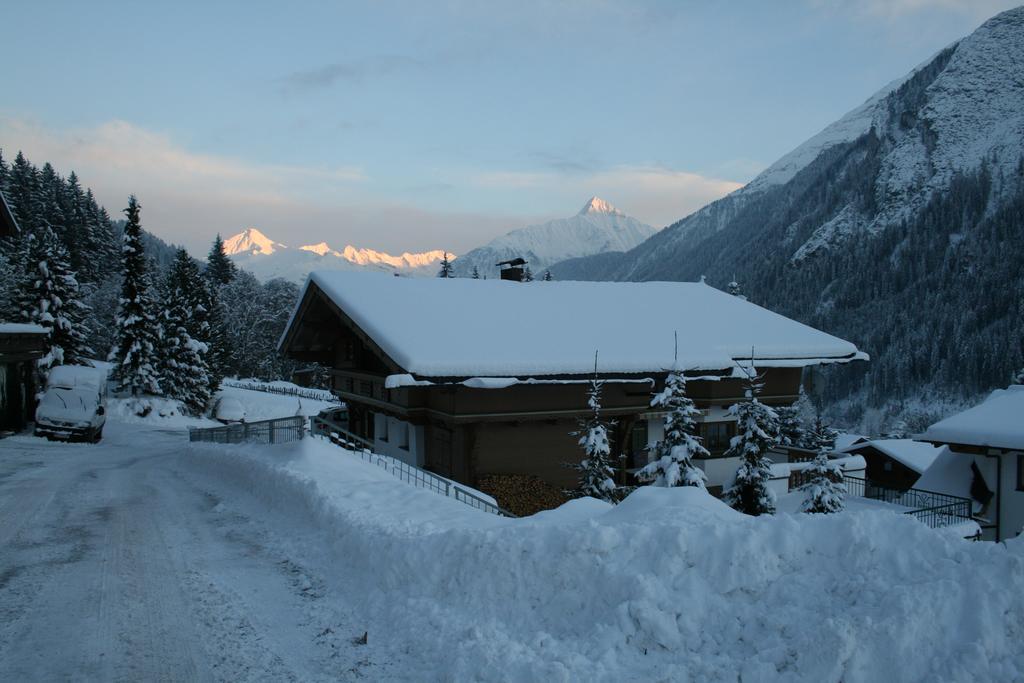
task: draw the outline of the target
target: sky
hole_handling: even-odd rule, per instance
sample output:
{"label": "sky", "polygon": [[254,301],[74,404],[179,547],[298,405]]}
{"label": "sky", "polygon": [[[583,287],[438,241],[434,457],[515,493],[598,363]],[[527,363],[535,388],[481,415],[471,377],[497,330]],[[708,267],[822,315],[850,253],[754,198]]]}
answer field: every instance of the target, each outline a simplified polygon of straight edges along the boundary
{"label": "sky", "polygon": [[37,165],[49,160],[64,174],[74,170],[114,215],[134,192],[141,202],[144,228],[202,255],[216,232],[228,236],[251,226],[290,246],[326,241],[337,249],[349,244],[397,253],[442,248],[459,254],[513,228],[575,213],[591,195],[598,195],[640,220],[662,228],[747,182],[779,157],[997,12],[1019,3],[999,0],[791,0],[715,3],[674,1],[558,0],[390,2],[35,2],[10,3],[4,10],[5,65],[0,74],[0,148],[9,160],[20,149]]}

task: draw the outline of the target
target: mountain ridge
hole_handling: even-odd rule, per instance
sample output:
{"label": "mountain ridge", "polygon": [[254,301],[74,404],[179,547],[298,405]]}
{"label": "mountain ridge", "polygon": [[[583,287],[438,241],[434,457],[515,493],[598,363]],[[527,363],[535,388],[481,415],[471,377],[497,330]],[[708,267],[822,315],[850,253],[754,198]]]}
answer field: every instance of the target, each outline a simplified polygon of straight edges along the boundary
{"label": "mountain ridge", "polygon": [[860,406],[891,406],[930,394],[944,399],[974,396],[1006,383],[1013,368],[1024,364],[1024,275],[1015,266],[1024,256],[1024,148],[1024,7],[997,15],[908,74],[880,90],[860,106],[783,157],[745,187],[689,215],[617,258],[591,257],[557,263],[551,270],[558,279],[695,280],[706,274],[709,282],[724,287],[735,275],[752,301],[855,342],[874,358],[864,368],[830,371],[819,385],[822,398],[834,404],[861,395]]}

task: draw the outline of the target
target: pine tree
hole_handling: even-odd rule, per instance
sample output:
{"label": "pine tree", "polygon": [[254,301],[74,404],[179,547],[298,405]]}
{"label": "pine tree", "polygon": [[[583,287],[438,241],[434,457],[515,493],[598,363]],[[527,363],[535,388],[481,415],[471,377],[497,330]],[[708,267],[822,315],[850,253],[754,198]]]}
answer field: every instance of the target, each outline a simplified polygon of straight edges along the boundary
{"label": "pine tree", "polygon": [[208,255],[206,272],[211,281],[218,285],[225,285],[232,281],[237,273],[237,269],[234,263],[226,254],[223,241],[218,233]]}
{"label": "pine tree", "polygon": [[472,271],[471,278],[474,279],[480,279],[480,275],[478,267],[474,265]]}
{"label": "pine tree", "polygon": [[779,419],[779,446],[787,446],[802,447],[806,437],[802,421],[800,418],[800,408],[795,404],[793,405],[779,407],[775,409]]}
{"label": "pine tree", "polygon": [[1019,385],[1024,385],[1024,368],[1023,368],[1017,372],[1013,379],[1012,384]]}
{"label": "pine tree", "polygon": [[453,266],[450,260],[449,260],[447,252],[444,252],[438,277],[441,278],[454,278]]}
{"label": "pine tree", "polygon": [[757,397],[763,387],[762,378],[755,374],[753,366],[748,371],[745,391],[746,399],[730,408],[730,413],[737,418],[737,435],[732,438],[726,457],[738,457],[742,460],[733,484],[725,494],[725,499],[733,508],[750,515],[775,514],[775,496],[769,487],[771,461],[766,455],[779,441],[778,417],[773,409],[761,403]]}
{"label": "pine tree", "polygon": [[524,269],[522,282],[532,282],[534,279],[532,271],[527,264]]}
{"label": "pine tree", "polygon": [[747,298],[742,292],[740,284],[736,281],[734,276],[733,280],[728,283],[727,288],[728,293],[739,298],[743,300],[747,300]]}
{"label": "pine tree", "polygon": [[199,301],[193,321],[192,335],[207,345],[208,376],[210,392],[214,393],[219,390],[223,378],[229,373],[231,366],[231,355],[227,339],[226,321],[227,317],[221,300],[221,288],[207,278],[201,288],[197,289]]}
{"label": "pine tree", "polygon": [[17,315],[22,322],[35,323],[50,330],[49,351],[37,364],[43,372],[56,365],[84,364],[92,353],[86,341],[88,331],[86,319],[89,308],[82,302],[75,273],[71,270],[67,251],[52,229],[44,224],[25,237],[23,249],[22,275],[16,296]]}
{"label": "pine tree", "polygon": [[142,240],[142,230],[139,216],[140,206],[133,194],[125,211],[127,222],[124,229],[122,249],[123,267],[123,279],[118,311],[115,323],[118,335],[109,359],[117,363],[113,375],[121,390],[130,391],[133,396],[161,393],[158,371],[159,363],[157,346],[159,339],[159,325],[150,291],[151,285],[147,262]]}
{"label": "pine tree", "polygon": [[680,371],[674,370],[667,375],[665,389],[654,396],[650,404],[653,409],[667,411],[664,420],[664,436],[652,449],[655,459],[637,473],[637,480],[657,486],[693,486],[705,489],[706,476],[703,471],[692,463],[692,457],[706,457],[710,455],[696,434],[697,418],[700,412],[685,392],[685,375]]}
{"label": "pine tree", "polygon": [[573,435],[578,437],[578,443],[584,449],[585,457],[574,467],[579,473],[579,485],[576,493],[580,496],[588,496],[611,502],[616,502],[616,486],[614,482],[614,471],[611,464],[610,447],[607,430],[607,426],[601,418],[601,407],[600,396],[603,382],[597,379],[595,358],[595,377],[590,381],[587,393],[591,415],[588,419],[580,421],[580,429]]}
{"label": "pine tree", "polygon": [[198,266],[184,249],[179,249],[165,284],[165,306],[161,314],[161,366],[162,388],[166,395],[180,401],[194,414],[201,414],[212,396],[207,359],[208,345],[190,333],[189,328],[195,329],[194,320],[197,309],[201,304],[197,295],[204,287]]}
{"label": "pine tree", "polygon": [[805,495],[801,510],[808,513],[833,513],[843,510],[846,490],[842,471],[838,464],[828,458],[828,451],[823,448],[818,453],[811,465],[804,470],[805,474],[809,475],[809,479],[800,489]]}
{"label": "pine tree", "polygon": [[819,451],[823,449],[830,451],[834,449],[836,439],[838,435],[838,431],[832,428],[824,422],[819,412],[816,416],[813,425],[806,435],[805,442],[805,448],[812,450]]}
{"label": "pine tree", "polygon": [[550,271],[551,270],[546,270],[544,275],[543,277],[543,281],[552,281],[553,277]]}

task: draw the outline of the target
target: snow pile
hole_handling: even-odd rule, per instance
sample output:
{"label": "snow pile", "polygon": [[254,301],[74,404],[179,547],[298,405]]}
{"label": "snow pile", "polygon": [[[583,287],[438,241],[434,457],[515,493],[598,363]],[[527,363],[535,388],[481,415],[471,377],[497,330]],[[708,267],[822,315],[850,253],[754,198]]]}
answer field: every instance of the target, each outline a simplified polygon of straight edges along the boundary
{"label": "snow pile", "polygon": [[244,409],[247,422],[295,416],[295,415],[314,416],[323,410],[340,407],[337,401],[320,400],[249,390],[231,386],[224,384],[216,395],[214,401],[224,397],[229,397],[238,401]]}
{"label": "snow pile", "polygon": [[179,429],[189,427],[203,427],[220,426],[218,422],[204,418],[190,416],[180,401],[162,397],[148,396],[139,397],[119,397],[107,399],[107,415],[109,420],[128,423],[143,424],[171,429]]}
{"label": "snow pile", "polygon": [[411,677],[422,680],[568,681],[573,680],[773,680],[806,681],[950,680],[1019,680],[1024,674],[1024,657],[1018,644],[1024,631],[1024,543],[971,543],[937,533],[907,516],[871,512],[743,517],[697,488],[640,488],[616,508],[593,500],[576,500],[553,512],[517,520],[480,513],[453,501],[397,482],[382,470],[315,439],[276,447],[192,445],[193,463],[223,485],[240,487],[323,534],[323,549],[338,562],[337,584],[357,614],[365,616],[369,637],[401,662],[412,656],[433,666]]}

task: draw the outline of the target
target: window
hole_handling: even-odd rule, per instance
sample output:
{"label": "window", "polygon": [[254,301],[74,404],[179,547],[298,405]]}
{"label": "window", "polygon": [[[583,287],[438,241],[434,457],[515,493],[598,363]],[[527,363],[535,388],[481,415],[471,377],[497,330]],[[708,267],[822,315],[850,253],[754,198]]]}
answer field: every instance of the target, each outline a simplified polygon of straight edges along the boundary
{"label": "window", "polygon": [[389,442],[389,421],[386,415],[380,414],[379,413],[375,415],[375,431],[377,439],[383,442]]}
{"label": "window", "polygon": [[709,422],[702,425],[702,434],[704,441],[704,446],[713,453],[725,451],[729,446],[730,439],[735,434],[735,424],[732,422]]}
{"label": "window", "polygon": [[1024,491],[1024,453],[1017,455],[1017,490]]}
{"label": "window", "polygon": [[638,420],[634,425],[631,432],[631,452],[634,454],[642,453],[648,447],[648,422],[645,420]]}
{"label": "window", "polygon": [[409,450],[409,425],[404,422],[397,422],[396,436],[397,446],[404,450]]}

